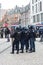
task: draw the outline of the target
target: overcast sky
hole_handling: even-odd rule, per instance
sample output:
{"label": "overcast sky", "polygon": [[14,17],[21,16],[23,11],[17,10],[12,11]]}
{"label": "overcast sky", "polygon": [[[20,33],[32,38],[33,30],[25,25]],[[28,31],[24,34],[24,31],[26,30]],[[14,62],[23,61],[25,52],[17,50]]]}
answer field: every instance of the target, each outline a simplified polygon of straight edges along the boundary
{"label": "overcast sky", "polygon": [[17,5],[21,7],[22,5],[26,6],[25,5],[29,4],[30,0],[0,0],[0,3],[3,5],[1,5],[3,9],[9,9],[13,8]]}

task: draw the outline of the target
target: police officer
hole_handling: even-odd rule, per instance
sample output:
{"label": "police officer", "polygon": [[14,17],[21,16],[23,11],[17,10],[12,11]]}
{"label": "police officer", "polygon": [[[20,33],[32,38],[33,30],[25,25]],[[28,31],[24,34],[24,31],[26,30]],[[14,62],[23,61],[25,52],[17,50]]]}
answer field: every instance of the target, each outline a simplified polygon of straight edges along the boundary
{"label": "police officer", "polygon": [[11,54],[14,54],[15,42],[15,29],[13,28],[11,28],[10,34],[12,45],[12,50]]}
{"label": "police officer", "polygon": [[21,36],[21,52],[19,53],[24,53],[24,49],[25,41],[25,33],[24,29],[22,29]]}
{"label": "police officer", "polygon": [[29,31],[27,31],[29,30],[25,31],[25,40],[26,48],[26,52],[28,52],[29,46]]}
{"label": "police officer", "polygon": [[30,38],[30,48],[29,52],[32,53],[30,52],[35,52],[35,33],[33,27],[31,25],[30,30],[30,34],[29,32]]}
{"label": "police officer", "polygon": [[19,28],[16,28],[16,36],[15,37],[16,43],[17,55],[19,52],[19,45],[20,37],[20,33]]}
{"label": "police officer", "polygon": [[14,54],[14,48],[16,44],[17,55],[19,52],[19,36],[17,30],[15,30],[13,34],[10,36],[15,39],[13,40],[12,45],[12,52],[10,53]]}

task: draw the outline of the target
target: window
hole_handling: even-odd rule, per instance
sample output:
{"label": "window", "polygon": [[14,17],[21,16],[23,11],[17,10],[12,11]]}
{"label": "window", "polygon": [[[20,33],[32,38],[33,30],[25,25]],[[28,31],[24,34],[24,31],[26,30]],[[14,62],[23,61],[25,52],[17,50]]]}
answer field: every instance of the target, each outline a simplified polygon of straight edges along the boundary
{"label": "window", "polygon": [[43,13],[41,13],[41,22],[43,22]]}
{"label": "window", "polygon": [[35,0],[35,4],[37,1],[38,0]]}
{"label": "window", "polygon": [[37,3],[36,5],[36,14],[37,12]]}
{"label": "window", "polygon": [[35,15],[35,22],[37,22],[37,15]]}
{"label": "window", "polygon": [[35,16],[33,16],[33,22],[35,22]]}
{"label": "window", "polygon": [[36,1],[37,3],[37,0]]}
{"label": "window", "polygon": [[40,11],[42,11],[42,2],[40,2]]}
{"label": "window", "polygon": [[40,20],[39,13],[37,16],[37,22],[41,21]]}
{"label": "window", "polygon": [[40,10],[40,3],[38,1],[37,9],[38,13]]}
{"label": "window", "polygon": [[34,0],[32,0],[32,4],[34,4]]}
{"label": "window", "polygon": [[34,6],[32,6],[32,13],[34,13]]}
{"label": "window", "polygon": [[0,4],[0,9],[1,7],[1,2]]}

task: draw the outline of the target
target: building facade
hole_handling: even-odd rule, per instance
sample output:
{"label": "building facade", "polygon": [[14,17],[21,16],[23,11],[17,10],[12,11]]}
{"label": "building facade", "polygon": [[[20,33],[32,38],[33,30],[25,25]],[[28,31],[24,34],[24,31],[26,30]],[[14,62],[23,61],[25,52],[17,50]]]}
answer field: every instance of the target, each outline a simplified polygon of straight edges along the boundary
{"label": "building facade", "polygon": [[3,26],[4,20],[4,15],[5,15],[7,11],[5,9],[1,9],[0,16],[0,26]]}
{"label": "building facade", "polygon": [[0,4],[0,20],[1,18],[1,2]]}
{"label": "building facade", "polygon": [[29,4],[24,7],[20,7],[16,6],[14,9],[8,10],[4,15],[3,12],[6,12],[4,11],[1,13],[3,14],[2,17],[2,23],[6,23],[5,22],[9,24],[11,27],[11,25],[15,25],[16,24],[21,26],[22,27],[28,27],[26,26],[30,25],[30,4]]}
{"label": "building facade", "polygon": [[5,21],[10,25],[14,24],[12,25],[17,24],[21,26],[21,27],[25,27],[26,26],[27,27],[30,23],[30,5],[28,3],[28,5],[24,7],[20,7],[16,6],[15,8],[8,11],[7,12],[4,17],[4,21],[3,19],[4,23]]}
{"label": "building facade", "polygon": [[19,25],[20,23],[19,24],[21,14],[20,13],[18,10],[18,7],[15,7],[15,9],[8,10],[6,14],[4,15],[4,19],[3,20],[5,24],[5,22],[9,24],[9,26],[14,25]]}
{"label": "building facade", "polygon": [[30,26],[30,4],[26,5],[28,6],[22,7],[21,19],[21,26],[22,26],[25,27],[23,26],[28,27],[29,24]]}
{"label": "building facade", "polygon": [[41,22],[39,23],[43,22],[43,0],[30,0],[30,4],[31,8],[30,7],[31,11],[31,23],[37,23]]}

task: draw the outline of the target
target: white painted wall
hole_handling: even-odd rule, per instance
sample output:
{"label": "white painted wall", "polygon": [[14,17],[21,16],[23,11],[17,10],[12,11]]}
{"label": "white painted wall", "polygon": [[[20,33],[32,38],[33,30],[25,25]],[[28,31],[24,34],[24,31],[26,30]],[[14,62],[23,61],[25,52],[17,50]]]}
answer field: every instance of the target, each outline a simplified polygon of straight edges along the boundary
{"label": "white painted wall", "polygon": [[[35,0],[34,1],[34,5],[33,3],[32,5],[32,0],[30,0],[30,5],[31,7],[30,8],[31,12],[30,10],[31,14],[31,23],[33,23],[33,16],[39,14],[40,15],[39,18],[41,22],[41,13],[43,13],[43,0],[38,0],[37,1],[36,3],[35,1],[37,0]],[[42,2],[42,11],[39,11],[39,8],[40,4],[39,6],[40,1]],[[32,10],[32,6],[34,6],[34,15],[32,11]],[[37,13],[35,12],[36,8],[35,6],[37,3]],[[36,16],[36,20],[37,22],[37,18]]]}

